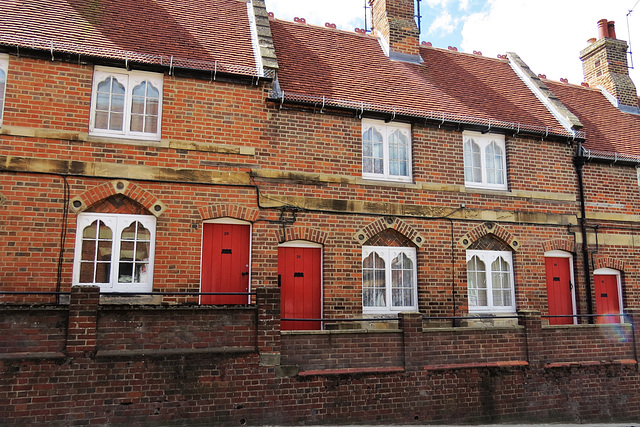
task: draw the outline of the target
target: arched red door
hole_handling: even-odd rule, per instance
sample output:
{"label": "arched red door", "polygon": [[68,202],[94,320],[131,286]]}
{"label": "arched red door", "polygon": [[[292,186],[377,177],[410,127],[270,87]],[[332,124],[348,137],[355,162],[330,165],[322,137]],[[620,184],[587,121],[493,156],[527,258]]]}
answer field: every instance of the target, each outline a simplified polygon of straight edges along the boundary
{"label": "arched red door", "polygon": [[[618,276],[614,275],[609,275],[598,274],[594,275],[596,303],[596,308],[597,314],[618,314],[621,312],[620,308],[620,304],[618,280]],[[614,316],[597,318],[597,323],[603,324],[608,323],[620,323],[620,317]]]}
{"label": "arched red door", "polygon": [[[562,315],[573,315],[573,301],[572,286],[570,268],[570,258],[558,257],[545,257],[546,275],[546,282],[549,316]],[[575,323],[573,317],[550,317],[548,323],[552,325],[571,324]]]}
{"label": "arched red door", "polygon": [[[280,246],[278,253],[278,278],[281,289],[281,318],[286,319],[318,319],[322,318],[321,299],[321,274],[322,270],[321,261],[321,247],[290,247]],[[321,321],[282,321],[281,330],[321,330]]]}
{"label": "arched red door", "polygon": [[249,288],[250,226],[243,224],[203,223],[203,232],[202,260],[201,279],[201,292],[242,293],[246,295],[201,295],[201,304],[247,304],[249,300],[248,294]]}

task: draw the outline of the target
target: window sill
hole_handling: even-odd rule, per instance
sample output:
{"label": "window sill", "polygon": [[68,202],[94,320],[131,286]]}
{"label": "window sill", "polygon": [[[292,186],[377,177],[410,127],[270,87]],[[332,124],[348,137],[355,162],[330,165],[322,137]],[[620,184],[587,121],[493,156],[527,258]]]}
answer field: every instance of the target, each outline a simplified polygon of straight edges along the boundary
{"label": "window sill", "polygon": [[362,177],[360,178],[356,178],[356,184],[363,185],[370,185],[386,187],[390,187],[412,189],[421,189],[420,185],[419,185],[412,181],[399,181],[387,179],[378,179],[366,177]]}

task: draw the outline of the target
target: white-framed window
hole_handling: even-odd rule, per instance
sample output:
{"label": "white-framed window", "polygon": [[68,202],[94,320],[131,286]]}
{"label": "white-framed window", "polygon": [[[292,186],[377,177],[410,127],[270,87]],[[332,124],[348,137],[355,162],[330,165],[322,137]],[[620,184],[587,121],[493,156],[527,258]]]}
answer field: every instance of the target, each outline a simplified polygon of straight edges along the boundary
{"label": "white-framed window", "polygon": [[8,73],[8,63],[9,59],[8,55],[4,54],[0,54],[0,125],[2,125],[5,100],[6,89],[6,85]]}
{"label": "white-framed window", "polygon": [[512,252],[504,251],[472,250],[466,250],[467,266],[467,285],[469,309],[469,313],[486,312],[515,312],[515,298],[512,261]]}
{"label": "white-framed window", "polygon": [[493,134],[484,134],[476,132],[463,132],[463,139],[464,168],[465,182],[466,187],[502,190],[507,190],[506,158],[505,139],[503,135]]}
{"label": "white-framed window", "polygon": [[98,213],[82,213],[78,215],[75,248],[73,279],[73,285],[99,285],[102,291],[113,292],[148,292],[152,291],[156,225],[156,218],[150,215],[107,214]]}
{"label": "white-framed window", "polygon": [[388,124],[381,120],[362,119],[362,172],[363,178],[406,182],[412,182],[411,131],[411,124],[392,123]]}
{"label": "white-framed window", "polygon": [[138,139],[159,140],[161,136],[161,122],[163,87],[163,74],[137,71],[129,71],[121,69],[95,66],[94,73],[92,95],[90,125],[90,135],[108,136]]}
{"label": "white-framed window", "polygon": [[396,313],[404,311],[417,311],[417,274],[416,249],[411,247],[397,247],[363,246],[362,251],[363,297],[363,313]]}

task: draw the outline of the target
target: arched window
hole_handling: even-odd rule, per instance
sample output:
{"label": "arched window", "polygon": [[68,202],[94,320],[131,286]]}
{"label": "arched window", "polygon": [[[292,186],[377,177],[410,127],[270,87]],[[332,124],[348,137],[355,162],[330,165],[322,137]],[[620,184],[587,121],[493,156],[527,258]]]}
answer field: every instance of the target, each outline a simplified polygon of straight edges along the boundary
{"label": "arched window", "polygon": [[512,262],[512,254],[507,251],[475,250],[467,250],[466,254],[467,260],[467,279],[469,312],[515,312],[515,299]]}
{"label": "arched window", "polygon": [[411,153],[411,126],[407,124],[392,123],[388,124],[382,121],[377,120],[363,119],[362,124],[362,173],[364,178],[382,180],[388,180],[410,182],[412,178],[411,173],[412,160]]}
{"label": "arched window", "polygon": [[416,253],[415,248],[407,247],[363,246],[362,266],[363,284],[363,313],[387,313],[417,310],[417,286]]}
{"label": "arched window", "polygon": [[505,140],[503,135],[491,134],[483,134],[475,132],[464,132],[463,137],[464,141],[463,146],[464,167],[465,175],[465,185],[468,187],[507,190],[506,171]]}
{"label": "arched window", "polygon": [[123,70],[104,67],[96,67],[94,74],[94,81],[90,129],[92,135],[105,136],[117,136],[130,138],[159,140],[161,133],[162,74]]}
{"label": "arched window", "polygon": [[73,278],[73,285],[84,285],[91,284],[100,286],[101,290],[115,292],[146,292],[152,290],[152,281],[156,217],[149,215],[107,214],[101,213],[83,213],[78,215]]}

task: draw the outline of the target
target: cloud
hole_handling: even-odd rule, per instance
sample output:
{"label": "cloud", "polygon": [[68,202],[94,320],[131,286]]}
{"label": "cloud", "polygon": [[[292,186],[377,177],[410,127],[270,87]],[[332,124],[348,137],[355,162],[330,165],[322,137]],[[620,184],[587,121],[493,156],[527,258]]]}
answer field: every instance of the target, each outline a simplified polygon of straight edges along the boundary
{"label": "cloud", "polygon": [[430,7],[439,7],[446,8],[448,4],[452,0],[426,0],[427,5]]}
{"label": "cloud", "polygon": [[469,0],[460,0],[459,3],[459,10],[464,11],[470,10],[469,9]]}
{"label": "cloud", "polygon": [[442,35],[447,35],[453,33],[456,29],[458,25],[458,20],[453,18],[449,12],[443,11],[434,19],[428,30],[428,34],[434,34],[439,33]]}
{"label": "cloud", "polygon": [[[531,68],[536,73],[545,74],[552,79],[568,78],[570,83],[578,84],[583,81],[581,62],[579,58],[580,51],[588,46],[587,39],[597,36],[597,21],[604,18],[616,21],[616,30],[618,38],[627,39],[626,16],[628,6],[624,0],[597,1],[593,0],[493,0],[486,12],[473,14],[463,23],[461,48],[467,52],[480,49],[486,56],[493,56],[511,51],[516,52]],[[630,18],[630,26],[640,25],[640,15],[634,24]],[[638,84],[640,77],[632,76]]]}

